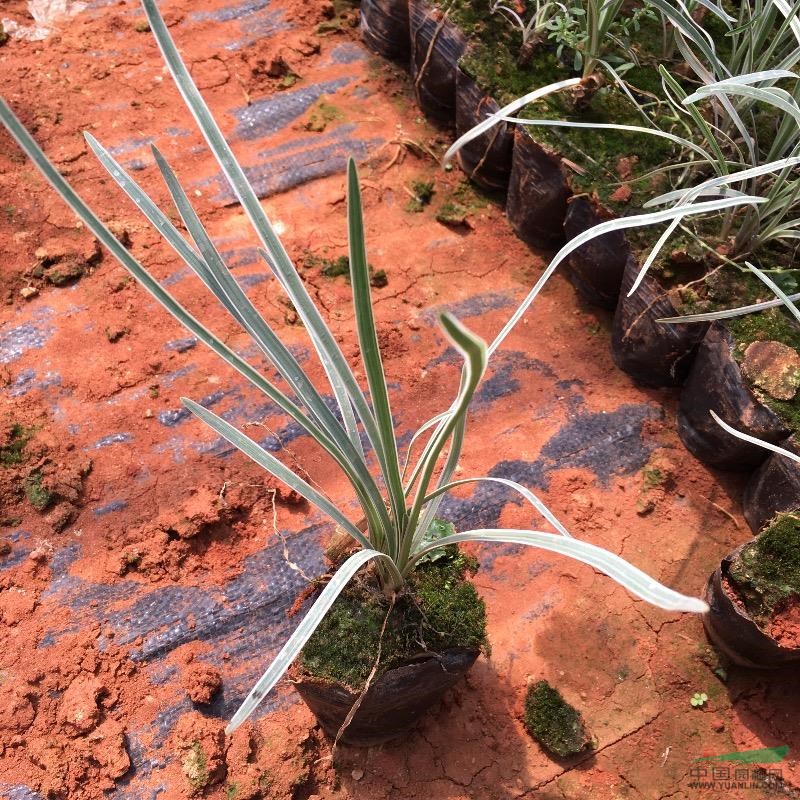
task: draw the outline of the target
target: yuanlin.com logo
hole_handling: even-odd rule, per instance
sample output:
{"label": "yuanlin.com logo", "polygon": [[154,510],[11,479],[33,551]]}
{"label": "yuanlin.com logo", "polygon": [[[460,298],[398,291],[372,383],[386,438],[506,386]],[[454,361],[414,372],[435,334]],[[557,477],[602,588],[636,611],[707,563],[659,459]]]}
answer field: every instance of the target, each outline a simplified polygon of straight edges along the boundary
{"label": "yuanlin.com logo", "polygon": [[782,762],[790,749],[787,745],[773,747],[725,754],[716,756],[697,758],[689,771],[688,788],[699,789],[732,790],[737,789],[780,789],[783,784],[782,768],[765,766]]}

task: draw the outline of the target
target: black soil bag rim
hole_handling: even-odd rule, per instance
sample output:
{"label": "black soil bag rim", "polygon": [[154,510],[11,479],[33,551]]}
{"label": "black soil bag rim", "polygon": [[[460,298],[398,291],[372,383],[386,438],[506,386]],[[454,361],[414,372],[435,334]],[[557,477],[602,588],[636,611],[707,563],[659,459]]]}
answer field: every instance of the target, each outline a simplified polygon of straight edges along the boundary
{"label": "black soil bag rim", "polygon": [[441,11],[423,0],[409,0],[409,19],[411,50],[411,71],[416,99],[420,108],[426,116],[445,124],[453,124],[455,119],[456,97],[456,77],[457,65],[467,46],[466,37]]}
{"label": "black soil bag rim", "polygon": [[[459,165],[468,178],[487,191],[506,192],[510,176],[514,143],[513,130],[508,123],[500,122],[484,133],[464,145],[458,152],[457,158]],[[461,136],[499,110],[499,104],[484,92],[461,68],[456,69],[456,135]]]}
{"label": "black soil bag rim", "polygon": [[[783,455],[772,453],[752,475],[745,489],[742,503],[744,516],[752,531],[756,533],[764,529],[776,514],[783,512],[795,512],[800,510],[800,465]],[[800,447],[789,441],[781,443],[781,447],[800,456]]]}
{"label": "black soil bag rim", "polygon": [[[606,233],[587,242],[570,254],[565,274],[580,296],[589,303],[613,311],[616,307],[630,250],[624,231],[619,230]],[[588,195],[581,193],[568,199],[564,227],[566,239],[570,241],[599,223],[614,218],[614,214]]]}
{"label": "black soil bag rim", "polygon": [[511,173],[509,182],[506,211],[509,222],[518,237],[528,244],[536,246],[549,247],[560,244],[564,239],[564,223],[567,211],[567,202],[572,193],[565,174],[561,157],[555,152],[544,147],[533,139],[528,131],[518,127],[515,131]]}
{"label": "black soil bag rim", "polygon": [[360,23],[361,37],[368,47],[382,56],[391,60],[407,62],[410,56],[410,40],[408,0],[362,0],[360,7]]}
{"label": "black soil bag rim", "polygon": [[618,366],[640,384],[653,387],[681,386],[688,374],[698,345],[705,335],[708,324],[669,324],[657,322],[661,318],[677,316],[677,310],[659,281],[648,272],[633,295],[627,296],[641,267],[638,257],[632,254],[628,258],[614,319],[611,345],[613,359]]}
{"label": "black soil bag rim", "polygon": [[746,667],[764,669],[774,669],[800,660],[800,648],[786,648],[781,646],[760,628],[744,608],[740,608],[729,596],[723,584],[731,565],[742,549],[751,542],[745,542],[725,557],[718,568],[710,577],[706,587],[705,598],[711,610],[703,617],[704,626],[709,639],[716,648],[734,663]]}
{"label": "black soil bag rim", "polygon": [[782,443],[791,432],[776,414],[759,400],[746,381],[739,364],[733,356],[734,338],[722,323],[716,322],[711,325],[698,349],[695,360],[681,395],[678,413],[678,433],[686,448],[701,461],[719,468],[733,470],[749,470],[761,464],[770,453],[765,448],[736,438],[723,429],[710,415],[709,410],[713,410],[723,421],[744,433],[775,444]]}
{"label": "black soil bag rim", "polygon": [[[452,648],[420,660],[388,670],[372,684],[354,717],[339,741],[352,746],[374,746],[397,738],[408,732],[433,705],[469,671],[480,653],[479,649],[465,648]],[[324,730],[331,738],[335,738],[350,710],[359,697],[359,693],[338,682],[314,676],[301,668],[294,667],[292,677],[293,684]]]}

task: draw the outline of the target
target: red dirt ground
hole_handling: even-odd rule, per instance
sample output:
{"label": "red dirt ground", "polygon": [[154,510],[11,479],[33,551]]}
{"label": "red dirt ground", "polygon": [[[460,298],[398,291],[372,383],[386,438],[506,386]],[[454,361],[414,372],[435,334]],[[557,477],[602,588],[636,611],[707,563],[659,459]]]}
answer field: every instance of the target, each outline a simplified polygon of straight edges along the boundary
{"label": "red dirt ground", "polygon": [[[92,241],[4,135],[0,157],[3,314],[0,329],[3,436],[15,425],[34,430],[17,463],[3,466],[0,565],[0,796],[11,798],[182,798],[202,793],[215,798],[599,798],[716,798],[721,790],[692,788],[691,781],[712,779],[712,766],[695,758],[788,743],[790,759],[776,766],[791,792],[799,792],[800,694],[795,672],[720,671],[697,619],[653,610],[588,568],[531,550],[481,548],[477,584],[487,601],[492,651],[406,742],[365,750],[341,748],[334,767],[328,742],[287,686],[259,719],[226,739],[223,721],[290,628],[285,613],[304,584],[296,569],[318,569],[323,519],[237,454],[223,457],[211,432],[180,416],[179,396],[205,397],[257,436],[275,434],[276,448],[344,504],[351,503],[342,478],[304,437],[299,437],[150,301]],[[371,261],[390,281],[374,293],[394,409],[405,434],[449,403],[458,373],[428,310],[448,305],[479,333],[491,337],[543,268],[545,255],[529,251],[511,235],[500,208],[468,195],[457,172],[442,172],[425,150],[440,154],[449,137],[421,120],[402,71],[364,53],[348,12],[340,19],[326,1],[165,0],[162,6],[184,56],[244,163],[265,181],[265,204],[293,257],[338,256],[347,250],[341,152],[355,150],[361,164]],[[675,395],[639,389],[612,365],[608,350],[609,316],[581,306],[558,275],[499,354],[474,411],[461,474],[512,474],[534,486],[575,535],[612,549],[681,591],[698,593],[722,556],[749,536],[738,506],[741,481],[704,468],[684,451],[675,433]],[[303,331],[252,253],[253,242],[238,206],[229,205],[212,162],[170,82],[134,2],[98,0],[44,42],[10,41],[0,49],[4,94],[47,152],[96,210],[130,240],[130,250],[236,349],[248,345],[104,175],[79,134],[92,130],[161,202],[167,198],[146,146],[152,136],[171,161],[256,303],[298,353],[308,351]],[[596,752],[575,762],[553,762],[525,733],[520,719],[527,681],[547,678],[581,711],[596,741]],[[324,277],[312,259],[302,272],[352,359],[357,356],[346,282]],[[488,514],[505,526],[538,526],[528,509],[495,494],[466,491],[452,503],[453,517],[473,525]],[[435,221],[436,207],[454,193],[471,207],[467,226],[454,230]],[[413,179],[435,180],[434,204],[419,214],[404,210]],[[336,112],[322,123],[298,91],[321,84]],[[37,512],[23,490],[38,475],[53,501]],[[272,95],[301,99],[254,118],[247,112]],[[261,557],[274,551],[280,570],[252,574]],[[214,621],[238,603],[245,609],[225,631]],[[24,20],[24,2],[4,2],[1,15]],[[688,700],[699,690],[710,696],[705,708],[693,710]],[[725,792],[747,799],[770,793],[750,788]],[[291,172],[299,158],[314,181]],[[318,383],[322,373],[311,356],[306,363]]]}

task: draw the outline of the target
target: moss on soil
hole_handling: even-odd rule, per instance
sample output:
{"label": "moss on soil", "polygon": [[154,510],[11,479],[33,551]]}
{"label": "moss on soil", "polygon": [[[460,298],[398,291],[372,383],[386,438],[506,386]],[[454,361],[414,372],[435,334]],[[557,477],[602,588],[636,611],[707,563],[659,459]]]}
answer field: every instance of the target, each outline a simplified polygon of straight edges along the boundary
{"label": "moss on soil", "polygon": [[30,440],[35,432],[33,428],[27,428],[18,423],[13,423],[8,432],[6,443],[0,447],[0,464],[4,466],[10,466],[22,463],[25,459],[24,448]]}
{"label": "moss on soil", "polygon": [[313,107],[304,125],[305,129],[312,132],[322,132],[327,128],[328,124],[345,118],[343,112],[337,106],[327,101],[323,96]]}
{"label": "moss on soil", "polygon": [[789,599],[800,595],[800,516],[787,513],[778,515],[764,531],[752,542],[745,546],[731,565],[728,576],[738,595],[753,618],[760,622],[764,622]]}
{"label": "moss on soil", "polygon": [[[348,256],[340,256],[336,258],[327,258],[307,252],[302,264],[306,268],[319,268],[322,275],[329,278],[335,278],[344,276],[348,283],[350,282],[350,265]],[[382,288],[388,285],[388,275],[384,269],[375,270],[369,263],[370,283],[373,288]]]}
{"label": "moss on soil", "polygon": [[43,484],[43,477],[40,471],[34,471],[24,480],[24,488],[25,494],[30,503],[39,511],[43,511],[49,506],[53,499],[53,495]]}
{"label": "moss on soil", "polygon": [[643,482],[643,486],[645,490],[657,489],[665,483],[666,477],[661,469],[652,465],[646,465],[641,471]]}
{"label": "moss on soil", "polygon": [[429,205],[435,192],[434,182],[426,180],[416,180],[411,183],[410,189],[413,195],[406,204],[405,209],[410,213],[419,213],[423,211],[425,207]]}
{"label": "moss on soil", "polygon": [[560,693],[546,681],[542,680],[529,687],[525,702],[524,724],[529,733],[549,752],[562,758],[578,754],[592,745],[586,733],[580,713],[563,698]]}
{"label": "moss on soil", "polygon": [[[408,591],[398,596],[389,616],[382,642],[378,675],[405,662],[411,657],[425,651],[437,652],[456,647],[487,649],[485,605],[466,575],[477,570],[477,563],[453,546],[444,549],[445,557],[418,566],[409,581]],[[299,664],[314,675],[340,682],[356,690],[363,686],[375,662],[381,630],[388,610],[387,601],[379,591],[354,583],[336,601],[301,653]]]}
{"label": "moss on soil", "polygon": [[449,199],[443,203],[436,212],[435,219],[442,224],[450,226],[456,226],[465,224],[468,211],[466,207]]}
{"label": "moss on soil", "polygon": [[182,762],[182,767],[187,779],[192,787],[197,790],[202,790],[208,785],[209,779],[209,775],[207,765],[207,759],[200,742],[195,740]]}
{"label": "moss on soil", "polygon": [[349,276],[350,271],[349,260],[348,256],[341,256],[335,259],[331,259],[323,260],[321,274],[327,277],[332,278],[343,276]]}

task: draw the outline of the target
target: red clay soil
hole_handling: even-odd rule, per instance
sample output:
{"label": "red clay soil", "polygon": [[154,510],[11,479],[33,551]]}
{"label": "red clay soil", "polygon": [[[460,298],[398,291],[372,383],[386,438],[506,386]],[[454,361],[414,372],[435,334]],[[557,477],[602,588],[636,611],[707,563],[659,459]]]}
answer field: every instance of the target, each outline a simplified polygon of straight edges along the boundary
{"label": "red clay soil", "polygon": [[[321,544],[331,531],[324,519],[182,412],[179,397],[200,398],[297,466],[355,515],[344,479],[312,444],[165,315],[95,244],[5,136],[0,153],[2,296],[0,379],[4,387],[0,555],[0,796],[11,798],[298,798],[716,798],[720,788],[695,788],[691,782],[721,777],[697,757],[788,744],[788,760],[769,766],[799,792],[800,694],[795,673],[720,670],[697,618],[654,610],[588,568],[557,557],[515,547],[475,549],[483,565],[475,580],[487,602],[492,652],[405,742],[367,750],[341,748],[334,766],[329,744],[288,685],[282,685],[257,719],[226,738],[225,721],[296,622],[286,613],[321,564]],[[450,403],[459,369],[435,323],[435,310],[449,308],[485,337],[492,336],[544,267],[546,254],[532,253],[512,236],[499,207],[472,194],[457,171],[443,173],[434,160],[450,137],[421,120],[402,71],[368,55],[357,40],[354,10],[340,14],[328,3],[291,0],[169,0],[161,4],[183,55],[257,185],[269,212],[354,364],[357,355],[347,281],[322,275],[322,260],[346,253],[343,158],[353,151],[361,165],[371,263],[389,279],[374,295],[395,414],[403,436]],[[461,473],[511,476],[535,488],[576,535],[611,549],[677,589],[697,594],[724,554],[749,537],[738,506],[741,480],[709,471],[685,452],[675,434],[675,394],[642,390],[613,367],[608,350],[610,317],[581,306],[558,275],[497,355],[475,403]],[[132,252],[232,346],[259,361],[243,335],[176,260],[91,158],[80,132],[93,132],[161,203],[167,198],[147,145],[154,140],[175,167],[239,280],[320,384],[324,376],[295,317],[254,252],[255,243],[171,84],[135,3],[97,0],[44,42],[9,41],[0,50],[4,95],[65,175],[127,242]],[[554,762],[526,734],[520,721],[526,684],[545,677],[580,709],[597,744],[594,753],[571,762]],[[544,524],[509,495],[483,487],[459,492],[445,507],[458,526]],[[434,202],[418,214],[406,209],[413,180],[434,180]],[[466,225],[451,229],[435,221],[438,206],[453,198],[467,208]],[[25,3],[10,2],[1,14],[23,21]],[[763,790],[727,789],[730,797],[759,797]],[[695,691],[710,697],[702,710],[689,705]]]}
{"label": "red clay soil", "polygon": [[777,611],[770,622],[769,633],[780,645],[789,648],[795,648],[800,647],[800,600],[793,598]]}

